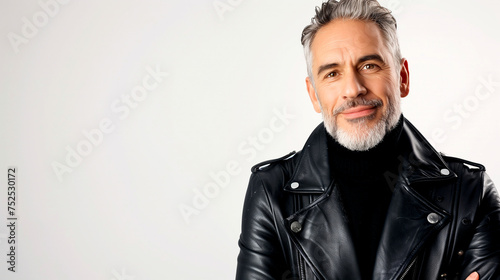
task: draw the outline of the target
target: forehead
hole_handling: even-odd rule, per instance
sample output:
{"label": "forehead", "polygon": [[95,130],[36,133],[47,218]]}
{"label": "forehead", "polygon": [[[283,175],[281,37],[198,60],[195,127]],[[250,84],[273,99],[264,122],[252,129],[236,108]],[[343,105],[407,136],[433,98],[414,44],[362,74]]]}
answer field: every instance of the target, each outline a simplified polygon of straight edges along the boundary
{"label": "forehead", "polygon": [[378,54],[387,59],[387,49],[384,44],[382,33],[376,23],[370,21],[366,21],[345,19],[336,19],[319,29],[316,34],[312,43],[311,48],[313,55],[313,61],[322,60],[339,60],[335,62],[342,62],[349,57],[353,59],[372,54]]}

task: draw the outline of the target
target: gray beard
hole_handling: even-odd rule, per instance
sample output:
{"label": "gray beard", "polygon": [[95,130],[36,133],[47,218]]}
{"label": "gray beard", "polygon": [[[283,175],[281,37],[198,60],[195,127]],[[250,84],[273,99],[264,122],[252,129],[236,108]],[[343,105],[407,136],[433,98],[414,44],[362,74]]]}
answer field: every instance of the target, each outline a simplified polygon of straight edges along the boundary
{"label": "gray beard", "polygon": [[400,98],[395,96],[388,98],[388,106],[386,111],[380,120],[371,128],[368,125],[368,121],[372,120],[375,116],[368,116],[349,121],[352,129],[348,131],[338,127],[337,122],[337,116],[344,110],[360,105],[373,105],[378,107],[382,105],[382,102],[378,100],[367,100],[363,98],[359,98],[348,101],[335,110],[331,113],[322,110],[322,113],[326,130],[337,142],[346,148],[353,151],[366,151],[374,147],[381,142],[386,134],[393,129],[397,124],[401,115]]}

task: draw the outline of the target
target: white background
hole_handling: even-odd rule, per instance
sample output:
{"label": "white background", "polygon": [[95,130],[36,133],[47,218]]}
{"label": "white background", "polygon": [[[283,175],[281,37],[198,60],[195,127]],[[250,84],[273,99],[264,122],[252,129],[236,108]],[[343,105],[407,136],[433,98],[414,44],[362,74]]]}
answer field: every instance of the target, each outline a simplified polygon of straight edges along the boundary
{"label": "white background", "polygon": [[[304,80],[306,72],[299,35],[321,1],[208,0],[204,1],[156,0],[71,1],[47,8],[51,14],[44,19],[42,4],[48,2],[1,0],[0,5],[0,132],[0,225],[7,223],[7,167],[18,167],[17,206],[17,273],[7,272],[8,228],[0,226],[0,279],[114,279],[234,279],[242,204],[251,167],[255,163],[301,149],[307,137],[321,119],[313,110],[306,92]],[[500,181],[498,105],[500,100],[500,31],[499,1],[493,0],[461,1],[387,0],[381,2],[393,10],[398,21],[401,48],[410,65],[411,94],[403,100],[403,112],[440,151],[485,164],[493,180]],[[95,131],[103,120],[110,122],[113,130],[96,139],[79,162],[74,157],[71,168],[67,162],[70,151],[89,143],[82,131]],[[147,69],[168,72],[168,76],[148,81],[156,86],[131,107],[122,102],[150,75]],[[211,186],[211,197],[203,202],[198,194]],[[67,167],[59,180],[53,165]],[[180,208],[196,210],[190,215],[181,215]],[[24,19],[39,26],[29,30]],[[225,4],[228,10],[216,10],[216,4]],[[454,111],[459,105],[466,109],[461,115]],[[269,125],[275,119],[280,128]],[[287,114],[285,122],[277,117]]]}

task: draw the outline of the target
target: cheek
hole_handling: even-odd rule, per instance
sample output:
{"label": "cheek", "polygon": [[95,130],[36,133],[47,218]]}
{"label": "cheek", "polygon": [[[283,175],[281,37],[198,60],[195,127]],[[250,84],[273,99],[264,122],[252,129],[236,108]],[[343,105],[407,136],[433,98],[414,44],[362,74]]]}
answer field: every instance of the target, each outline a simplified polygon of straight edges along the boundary
{"label": "cheek", "polygon": [[376,80],[372,81],[371,87],[371,91],[378,97],[382,99],[387,99],[391,96],[393,96],[399,94],[398,86],[394,77],[388,76],[384,76],[382,77],[378,77]]}
{"label": "cheek", "polygon": [[322,91],[322,94],[319,94],[319,96],[320,104],[322,108],[322,110],[332,111],[338,103],[338,94],[335,94],[333,91],[329,90],[331,91],[325,90],[327,91]]}

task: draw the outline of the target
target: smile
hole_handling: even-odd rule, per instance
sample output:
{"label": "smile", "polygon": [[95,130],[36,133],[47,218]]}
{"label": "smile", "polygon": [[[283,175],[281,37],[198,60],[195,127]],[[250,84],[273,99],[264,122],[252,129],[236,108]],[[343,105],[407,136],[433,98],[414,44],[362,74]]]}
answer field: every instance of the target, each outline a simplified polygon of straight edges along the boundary
{"label": "smile", "polygon": [[360,105],[362,106],[357,106],[346,110],[341,113],[346,119],[354,119],[369,116],[375,113],[376,109],[376,106],[372,106]]}

